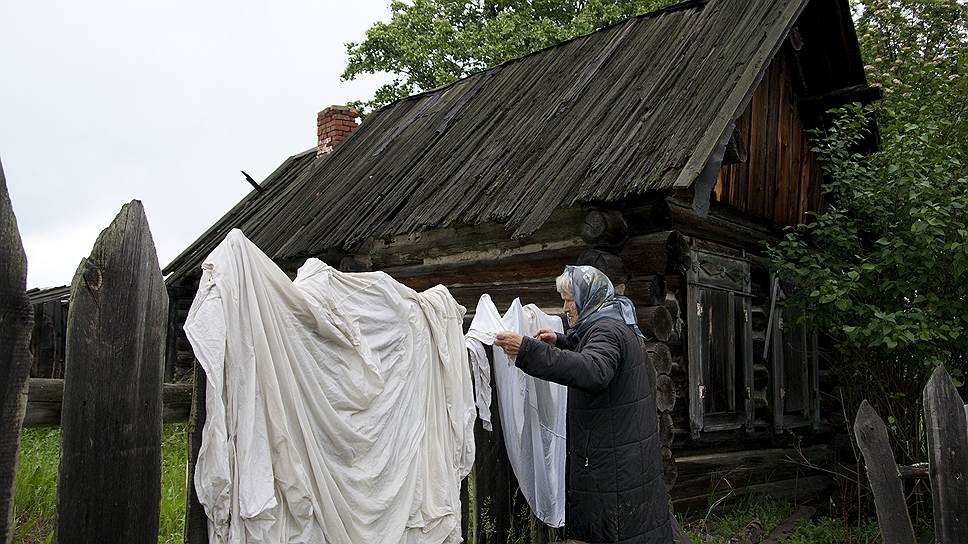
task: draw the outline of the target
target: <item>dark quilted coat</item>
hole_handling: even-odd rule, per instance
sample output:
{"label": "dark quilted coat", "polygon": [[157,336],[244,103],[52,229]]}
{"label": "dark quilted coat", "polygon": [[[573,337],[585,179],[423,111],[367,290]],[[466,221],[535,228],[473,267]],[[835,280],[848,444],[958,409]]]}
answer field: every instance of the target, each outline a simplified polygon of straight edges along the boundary
{"label": "dark quilted coat", "polygon": [[654,376],[647,365],[646,355],[638,338],[627,325],[615,319],[601,319],[591,326],[575,346],[566,336],[559,335],[555,348],[531,338],[525,338],[516,360],[517,366],[530,375],[568,386],[567,428],[566,517],[566,538],[592,543],[606,542],[667,544],[673,541],[667,495],[662,477],[660,444],[657,431]]}

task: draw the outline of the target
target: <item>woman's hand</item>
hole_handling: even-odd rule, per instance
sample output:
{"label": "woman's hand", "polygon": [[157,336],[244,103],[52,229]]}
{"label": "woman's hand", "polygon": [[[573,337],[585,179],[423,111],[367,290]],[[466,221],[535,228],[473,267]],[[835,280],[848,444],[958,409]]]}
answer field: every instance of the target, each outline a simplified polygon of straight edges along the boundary
{"label": "woman's hand", "polygon": [[511,332],[500,332],[496,334],[495,345],[503,349],[508,356],[516,356],[520,349],[523,338],[522,336]]}
{"label": "woman's hand", "polygon": [[534,336],[534,338],[540,341],[548,344],[552,346],[555,346],[557,339],[557,335],[554,331],[547,329],[542,329],[537,332]]}

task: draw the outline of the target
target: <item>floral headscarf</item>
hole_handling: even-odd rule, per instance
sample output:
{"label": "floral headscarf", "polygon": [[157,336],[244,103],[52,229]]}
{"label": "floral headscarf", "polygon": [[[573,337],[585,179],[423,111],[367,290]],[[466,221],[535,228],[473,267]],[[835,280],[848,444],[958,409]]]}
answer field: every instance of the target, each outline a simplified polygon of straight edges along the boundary
{"label": "floral headscarf", "polygon": [[578,312],[578,318],[573,329],[574,334],[582,336],[592,324],[600,319],[607,318],[620,320],[630,326],[637,335],[644,338],[643,334],[638,327],[634,305],[629,298],[615,295],[612,283],[604,273],[592,266],[583,265],[581,266],[566,266],[565,270],[571,279],[572,291]]}

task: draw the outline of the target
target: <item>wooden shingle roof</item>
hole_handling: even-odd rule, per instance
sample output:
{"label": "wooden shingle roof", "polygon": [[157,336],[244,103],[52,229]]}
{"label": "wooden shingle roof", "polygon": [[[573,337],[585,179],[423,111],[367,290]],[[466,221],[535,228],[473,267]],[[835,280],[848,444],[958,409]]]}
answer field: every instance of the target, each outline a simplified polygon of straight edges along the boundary
{"label": "wooden shingle roof", "polygon": [[267,192],[252,194],[229,214],[164,271],[175,272],[197,264],[230,227],[238,227],[273,259],[317,255],[334,248],[351,248],[369,238],[402,234],[457,224],[503,222],[514,237],[525,237],[539,229],[555,209],[583,202],[610,202],[656,190],[689,187],[732,131],[732,125],[808,0],[695,0],[627,20],[607,28],[507,62],[445,86],[394,102],[371,114],[352,135],[324,159],[292,158],[270,177],[287,177],[286,184],[266,182]]}

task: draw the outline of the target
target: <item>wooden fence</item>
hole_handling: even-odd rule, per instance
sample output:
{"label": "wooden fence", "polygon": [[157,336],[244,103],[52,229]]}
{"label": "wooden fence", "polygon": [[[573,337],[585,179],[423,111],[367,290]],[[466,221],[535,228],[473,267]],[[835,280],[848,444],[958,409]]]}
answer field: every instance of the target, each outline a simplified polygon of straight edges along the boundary
{"label": "wooden fence", "polygon": [[[968,542],[968,425],[966,421],[966,407],[944,367],[937,367],[923,392],[924,422],[929,455],[927,476],[930,482],[934,517],[935,542],[939,544],[962,544]],[[916,539],[906,504],[901,477],[918,477],[920,470],[897,466],[890,446],[887,428],[872,406],[865,400],[862,404],[855,419],[854,428],[858,444],[863,454],[874,498],[879,525],[884,542],[888,544],[915,544]]]}
{"label": "wooden fence", "polygon": [[80,263],[70,289],[71,302],[67,317],[65,380],[27,380],[31,362],[28,345],[32,322],[31,308],[26,295],[26,259],[0,166],[0,333],[0,415],[0,535],[6,543],[13,537],[12,496],[20,431],[31,395],[30,425],[61,423],[61,453],[57,489],[56,539],[59,543],[86,542],[121,543],[157,541],[159,519],[163,394],[169,398],[169,418],[179,418],[186,411],[186,388],[177,386],[163,388],[164,353],[168,308],[168,298],[143,206],[137,200],[124,205],[114,221],[99,235],[90,255]]}

